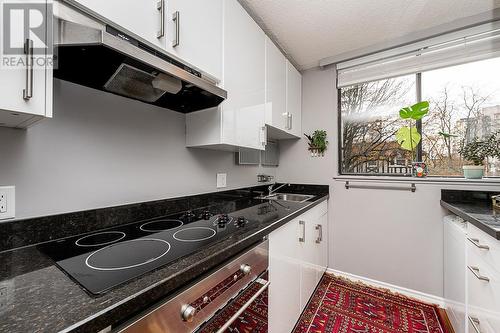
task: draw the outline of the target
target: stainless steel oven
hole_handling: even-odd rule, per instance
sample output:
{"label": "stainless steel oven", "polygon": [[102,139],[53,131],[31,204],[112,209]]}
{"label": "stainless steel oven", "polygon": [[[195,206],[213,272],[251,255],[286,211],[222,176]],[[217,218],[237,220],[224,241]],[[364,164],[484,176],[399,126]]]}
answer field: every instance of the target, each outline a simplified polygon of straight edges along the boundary
{"label": "stainless steel oven", "polygon": [[[162,304],[135,319],[118,330],[124,333],[174,333],[193,332],[198,330],[205,324],[224,311],[226,307],[232,306],[232,311],[227,320],[219,321],[214,331],[212,326],[211,332],[223,332],[236,320],[242,315],[248,306],[267,289],[270,283],[267,279],[268,259],[268,241],[266,240],[240,255],[198,282],[190,286]],[[245,303],[235,303],[241,294],[245,296]],[[235,309],[235,304],[239,305]],[[207,331],[202,328],[202,332]]]}

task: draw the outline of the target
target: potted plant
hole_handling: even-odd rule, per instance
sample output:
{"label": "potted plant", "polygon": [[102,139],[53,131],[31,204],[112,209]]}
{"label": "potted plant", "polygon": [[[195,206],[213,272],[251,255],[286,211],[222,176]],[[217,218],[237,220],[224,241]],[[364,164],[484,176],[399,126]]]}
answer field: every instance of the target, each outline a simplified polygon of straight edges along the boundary
{"label": "potted plant", "polygon": [[327,135],[326,131],[322,130],[317,130],[313,132],[312,136],[310,135],[304,134],[305,136],[309,141],[308,146],[309,144],[309,146],[308,150],[311,152],[311,156],[315,157],[318,156],[323,156],[329,142],[327,140]]}
{"label": "potted plant", "polygon": [[417,158],[416,149],[421,140],[421,134],[417,131],[416,122],[426,116],[429,110],[429,101],[423,101],[410,106],[400,109],[399,114],[401,119],[408,121],[408,126],[401,127],[396,133],[396,140],[402,148],[411,152],[412,156],[412,175],[418,177],[425,177],[427,174],[427,166],[421,161],[416,161]]}
{"label": "potted plant", "polygon": [[459,153],[465,161],[473,163],[468,165],[463,165],[464,175],[465,179],[481,179],[484,175],[484,168],[485,170],[484,161],[489,157],[500,158],[500,131],[491,135],[481,142],[477,137],[467,143],[463,140]]}

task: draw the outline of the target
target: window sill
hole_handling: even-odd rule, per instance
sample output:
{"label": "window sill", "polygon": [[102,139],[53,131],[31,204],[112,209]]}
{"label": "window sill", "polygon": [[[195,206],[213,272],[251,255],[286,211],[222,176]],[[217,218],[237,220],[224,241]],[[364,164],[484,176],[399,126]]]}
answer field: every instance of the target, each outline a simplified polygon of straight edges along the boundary
{"label": "window sill", "polygon": [[380,176],[348,175],[340,175],[333,177],[334,180],[338,180],[367,181],[381,181],[402,182],[406,183],[411,182],[418,183],[455,184],[469,185],[469,184],[492,185],[500,185],[500,177],[491,178],[475,179],[467,179],[459,177],[434,177],[430,176],[425,178],[409,177]]}

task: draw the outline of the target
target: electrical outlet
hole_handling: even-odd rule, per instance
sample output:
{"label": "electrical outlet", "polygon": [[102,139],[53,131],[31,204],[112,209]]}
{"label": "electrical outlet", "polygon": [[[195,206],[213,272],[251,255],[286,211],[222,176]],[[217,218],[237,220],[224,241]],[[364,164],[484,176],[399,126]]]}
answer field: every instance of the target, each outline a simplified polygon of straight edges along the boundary
{"label": "electrical outlet", "polygon": [[7,197],[6,193],[0,192],[0,213],[6,213],[7,211]]}
{"label": "electrical outlet", "polygon": [[227,185],[227,174],[225,173],[217,173],[217,188],[225,188]]}
{"label": "electrical outlet", "polygon": [[4,219],[13,218],[15,217],[15,186],[0,186],[0,220]]}

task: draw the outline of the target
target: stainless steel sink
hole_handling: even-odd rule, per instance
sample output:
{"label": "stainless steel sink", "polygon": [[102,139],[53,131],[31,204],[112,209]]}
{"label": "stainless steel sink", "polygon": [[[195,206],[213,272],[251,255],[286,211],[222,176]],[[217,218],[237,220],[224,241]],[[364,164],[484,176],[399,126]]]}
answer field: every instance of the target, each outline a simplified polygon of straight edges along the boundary
{"label": "stainless steel sink", "polygon": [[295,202],[304,202],[314,197],[314,195],[295,194],[283,193],[276,193],[271,195],[260,197],[260,199],[273,200],[277,200]]}

